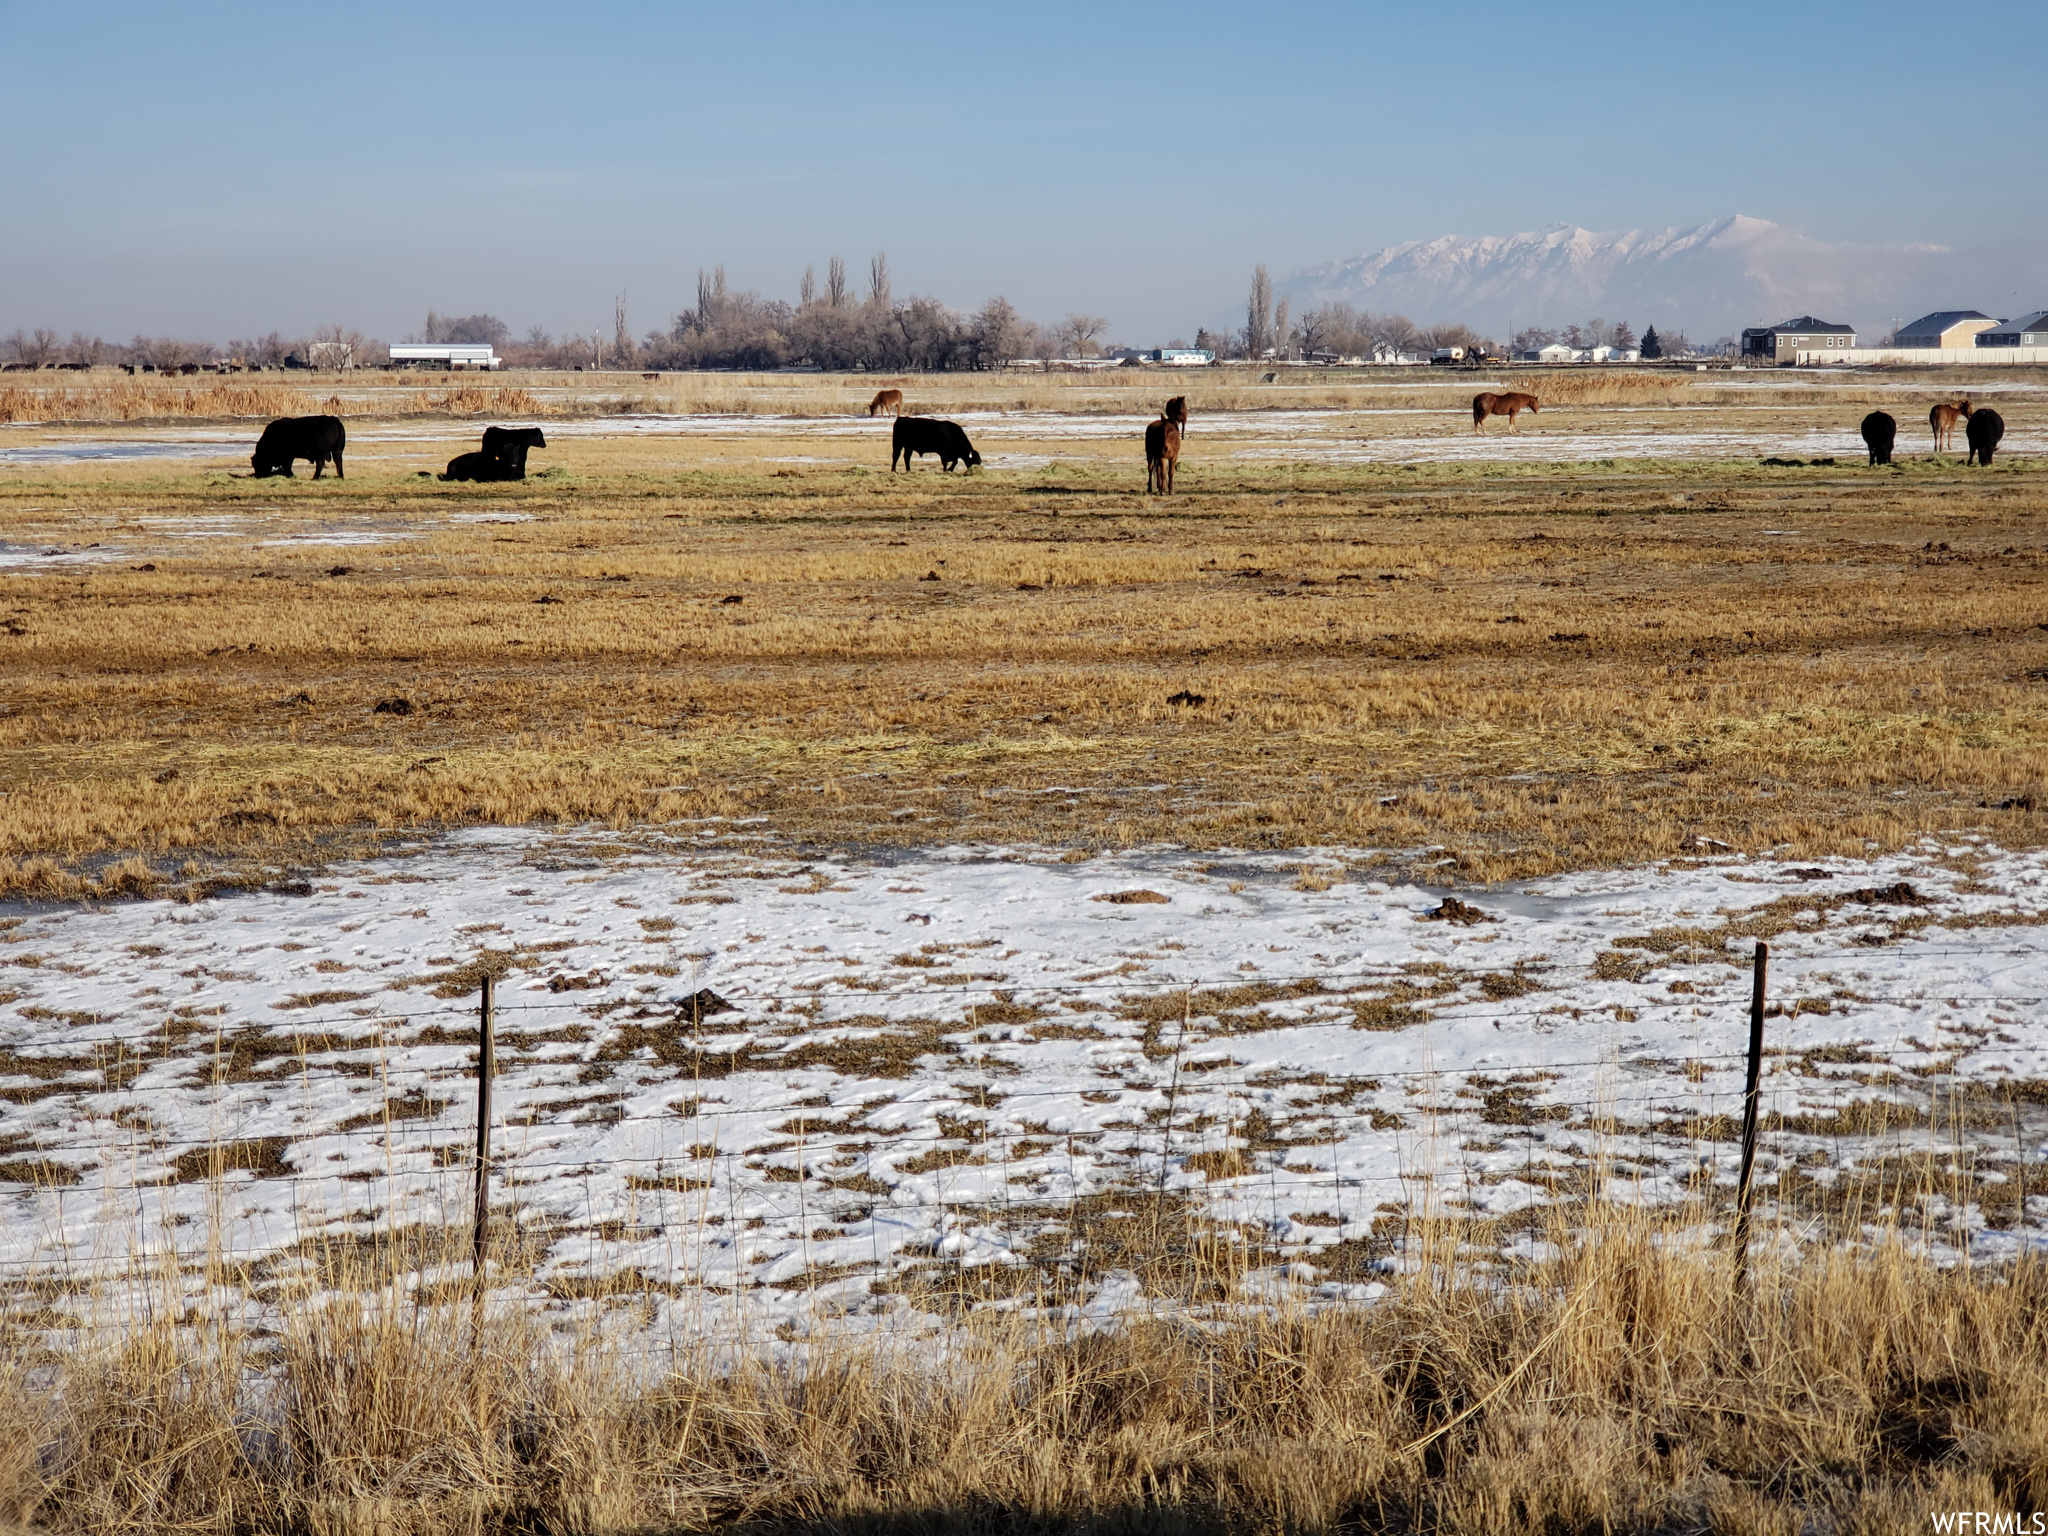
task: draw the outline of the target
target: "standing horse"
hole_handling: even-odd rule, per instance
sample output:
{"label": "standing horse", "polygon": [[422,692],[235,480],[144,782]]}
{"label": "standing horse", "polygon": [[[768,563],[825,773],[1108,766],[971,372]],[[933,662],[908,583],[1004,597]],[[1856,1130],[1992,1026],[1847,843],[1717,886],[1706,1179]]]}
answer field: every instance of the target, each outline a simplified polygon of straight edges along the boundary
{"label": "standing horse", "polygon": [[1163,416],[1148,426],[1145,433],[1145,448],[1147,464],[1147,493],[1171,494],[1181,445],[1181,427],[1169,416]]}
{"label": "standing horse", "polygon": [[900,389],[893,389],[880,390],[869,404],[868,413],[871,418],[886,409],[893,416],[900,416],[902,411],[903,393]]}
{"label": "standing horse", "polygon": [[1534,415],[1539,413],[1538,397],[1524,393],[1480,393],[1473,398],[1472,411],[1475,432],[1482,430],[1484,419],[1490,415],[1505,415],[1509,418],[1511,435],[1515,430],[1518,413],[1525,410]]}
{"label": "standing horse", "polygon": [[1162,413],[1164,419],[1173,423],[1183,434],[1187,430],[1188,414],[1186,396],[1172,397],[1166,402]]}
{"label": "standing horse", "polygon": [[1931,408],[1928,419],[1933,433],[1936,452],[1952,451],[1953,432],[1959,419],[1968,419],[1972,414],[1972,404],[1967,399],[1955,404],[1938,404]]}

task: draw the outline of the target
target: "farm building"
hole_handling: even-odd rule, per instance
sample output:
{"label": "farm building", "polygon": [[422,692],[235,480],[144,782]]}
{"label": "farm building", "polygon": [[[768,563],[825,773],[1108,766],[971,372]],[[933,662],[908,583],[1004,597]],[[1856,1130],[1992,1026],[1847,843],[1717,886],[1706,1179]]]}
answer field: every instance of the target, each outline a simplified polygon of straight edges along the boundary
{"label": "farm building", "polygon": [[1181,348],[1161,348],[1144,355],[1148,356],[1150,361],[1167,365],[1187,367],[1206,366],[1214,362],[1214,353],[1207,349]]}
{"label": "farm building", "polygon": [[1976,347],[2048,347],[2048,310],[2026,314],[2012,320],[2004,321],[1980,331],[1975,338]]}
{"label": "farm building", "polygon": [[1996,325],[1996,321],[1977,310],[1934,312],[1899,328],[1892,346],[1903,348],[1955,349],[1970,346],[1975,335]]}
{"label": "farm building", "polygon": [[1817,351],[1847,350],[1857,345],[1853,326],[1822,321],[1807,314],[1771,327],[1744,329],[1741,340],[1742,361],[1764,365],[1791,365],[1802,350]]}
{"label": "farm building", "polygon": [[440,366],[451,370],[466,369],[496,369],[503,365],[491,344],[432,343],[428,344],[392,344],[388,351],[394,365],[421,367]]}

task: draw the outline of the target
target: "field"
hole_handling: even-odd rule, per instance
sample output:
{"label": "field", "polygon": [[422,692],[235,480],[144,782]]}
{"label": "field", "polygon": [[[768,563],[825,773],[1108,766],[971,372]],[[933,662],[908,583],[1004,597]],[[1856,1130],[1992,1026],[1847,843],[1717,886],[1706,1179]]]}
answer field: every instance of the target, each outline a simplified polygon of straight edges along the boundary
{"label": "field", "polygon": [[[1672,374],[1539,376],[1540,416],[1472,434],[1471,379],[1203,375],[890,381],[969,428],[981,471],[888,473],[888,425],[859,414],[875,378],[579,378],[0,391],[0,997],[0,1269],[8,1343],[0,1497],[22,1519],[83,1528],[596,1529],[734,1523],[873,1529],[1892,1529],[1937,1511],[2048,1505],[2039,1261],[2048,1134],[2047,389],[2016,380]],[[1727,1262],[1750,946],[1775,947],[1755,1274],[1738,1295]],[[481,976],[501,982],[491,1263],[471,1312],[474,1023]],[[346,481],[244,479],[255,417],[331,405],[351,427]],[[1926,405],[1967,391],[2005,414],[2009,455],[1985,470],[1926,453]],[[448,486],[430,472],[508,417],[548,432],[523,485]],[[1162,396],[1186,392],[1194,415],[1175,495],[1145,496],[1137,435]],[[1902,419],[1900,465],[1867,469],[1855,423],[1880,404]]]}

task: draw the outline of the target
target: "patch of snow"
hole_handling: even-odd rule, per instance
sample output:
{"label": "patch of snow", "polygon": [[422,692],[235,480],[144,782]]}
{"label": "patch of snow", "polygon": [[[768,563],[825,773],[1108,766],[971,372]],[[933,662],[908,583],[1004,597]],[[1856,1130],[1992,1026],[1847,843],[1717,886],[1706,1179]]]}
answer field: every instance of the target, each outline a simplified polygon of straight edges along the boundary
{"label": "patch of snow", "polygon": [[[1445,894],[1398,880],[1297,889],[1298,869],[1356,865],[1346,849],[1199,856],[1160,849],[1069,864],[1030,850],[950,848],[865,862],[495,830],[450,837],[416,853],[339,866],[287,892],[0,911],[10,1001],[0,1023],[13,1184],[0,1197],[0,1277],[226,1251],[275,1260],[311,1237],[400,1221],[460,1227],[470,1215],[475,964],[501,964],[494,1198],[544,1252],[541,1279],[640,1271],[691,1294],[692,1314],[765,1331],[808,1315],[830,1288],[930,1271],[1022,1266],[1078,1199],[1195,1200],[1213,1221],[1271,1231],[1295,1268],[1272,1282],[1310,1287],[1322,1248],[1371,1235],[1376,1212],[1424,1204],[1509,1216],[1603,1160],[1613,1198],[1671,1206],[1732,1183],[1741,1103],[1749,959],[1745,940],[1688,938],[1790,898],[1799,920],[1774,940],[1765,1114],[1824,1116],[1855,1100],[1895,1104],[1908,1122],[1933,1081],[2041,1081],[2048,1065],[2048,857],[1965,845],[1970,877],[1944,851],[1802,868],[1742,857],[1562,877],[1460,897],[1482,915],[1468,924],[1428,920]],[[1885,1152],[1886,1138],[1784,1131],[1766,1137],[1766,1161],[1853,1170]],[[203,1179],[213,1146],[229,1147],[221,1199]],[[685,1001],[706,988],[731,1007],[695,1015]],[[2026,1139],[2039,1157],[2048,1126],[2028,1107]],[[1997,1130],[1981,1157],[2009,1156],[2011,1130]],[[69,1186],[23,1170],[39,1163],[69,1171]]]}

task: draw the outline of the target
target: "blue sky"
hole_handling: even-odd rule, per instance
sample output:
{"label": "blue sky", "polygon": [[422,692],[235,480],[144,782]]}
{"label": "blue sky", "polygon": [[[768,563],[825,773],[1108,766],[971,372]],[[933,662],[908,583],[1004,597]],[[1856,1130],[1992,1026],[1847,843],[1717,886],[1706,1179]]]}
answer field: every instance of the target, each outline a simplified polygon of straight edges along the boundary
{"label": "blue sky", "polygon": [[1599,229],[1691,224],[1742,211],[1830,240],[1939,243],[2015,264],[2038,263],[2048,231],[2038,160],[2048,93],[2021,78],[2048,54],[2048,6],[1885,4],[1082,5],[877,5],[29,4],[0,0],[0,325],[215,338],[343,322],[387,339],[417,327],[427,309],[494,312],[516,328],[610,330],[612,296],[623,287],[637,332],[692,301],[697,268],[723,262],[733,284],[793,299],[805,265],[888,251],[897,295],[926,292],[966,310],[996,292],[1047,322],[1074,308],[1109,316],[1115,340],[1162,341],[1233,311],[1256,261],[1281,274],[1402,240],[1517,231],[1567,221]]}

